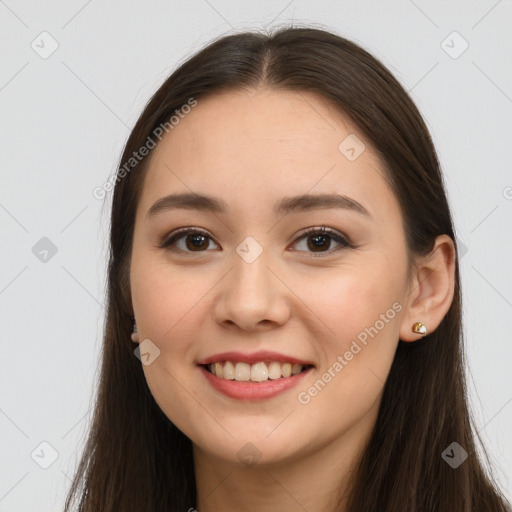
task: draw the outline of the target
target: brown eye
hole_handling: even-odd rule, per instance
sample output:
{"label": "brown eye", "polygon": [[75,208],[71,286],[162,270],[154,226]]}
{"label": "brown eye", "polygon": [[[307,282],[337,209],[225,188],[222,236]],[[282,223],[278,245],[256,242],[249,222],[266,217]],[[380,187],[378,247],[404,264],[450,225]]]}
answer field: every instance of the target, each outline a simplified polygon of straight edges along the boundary
{"label": "brown eye", "polygon": [[310,252],[318,254],[328,253],[330,254],[338,249],[331,249],[333,241],[341,246],[341,248],[348,247],[352,247],[352,245],[347,238],[335,231],[323,226],[320,228],[312,228],[307,231],[297,240],[300,241],[304,239],[306,252]]}
{"label": "brown eye", "polygon": [[207,249],[209,244],[207,240],[207,237],[201,234],[190,234],[185,236],[185,243],[186,247],[192,251]]}
{"label": "brown eye", "polygon": [[171,237],[163,241],[160,245],[161,248],[168,248],[173,251],[190,252],[204,252],[209,248],[210,242],[213,242],[210,236],[200,230],[185,228],[171,235]]}

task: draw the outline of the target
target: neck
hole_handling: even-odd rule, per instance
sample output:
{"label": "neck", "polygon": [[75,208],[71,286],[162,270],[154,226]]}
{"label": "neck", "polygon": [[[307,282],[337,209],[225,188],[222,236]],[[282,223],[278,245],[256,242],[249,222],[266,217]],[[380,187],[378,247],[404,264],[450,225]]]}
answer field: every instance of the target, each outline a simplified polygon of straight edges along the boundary
{"label": "neck", "polygon": [[197,494],[197,512],[259,512],[263,509],[267,512],[294,512],[302,510],[320,512],[346,511],[346,503],[350,488],[349,479],[356,467],[368,442],[376,420],[376,410],[365,418],[364,425],[360,421],[342,435],[309,453],[304,453],[286,461],[263,464],[259,463],[249,467],[225,459],[221,459],[203,450],[194,444],[194,454]]}

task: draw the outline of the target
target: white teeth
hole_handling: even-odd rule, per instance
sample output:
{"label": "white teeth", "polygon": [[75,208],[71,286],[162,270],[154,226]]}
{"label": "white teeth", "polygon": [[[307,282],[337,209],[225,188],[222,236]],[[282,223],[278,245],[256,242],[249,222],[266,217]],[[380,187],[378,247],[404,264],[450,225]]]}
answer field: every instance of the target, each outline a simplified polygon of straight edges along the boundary
{"label": "white teeth", "polygon": [[[227,379],[228,380],[234,380],[235,378],[235,368],[233,364],[229,361],[228,361],[224,364],[223,371],[223,378]],[[221,376],[216,373],[214,374],[218,375],[219,377]]]}
{"label": "white teeth", "polygon": [[281,378],[281,365],[278,361],[273,361],[269,364],[268,369],[268,378],[273,380]]}
{"label": "white teeth", "polygon": [[235,367],[235,380],[240,381],[246,381],[250,380],[251,374],[251,367],[250,365],[246,363],[242,363],[238,362]]}
{"label": "white teeth", "polygon": [[286,378],[298,374],[305,368],[300,364],[282,363],[275,361],[269,363],[261,362],[252,365],[248,363],[227,361],[223,363],[218,362],[208,365],[210,372],[218,377],[229,380],[244,381],[263,382],[267,380],[275,380],[281,378]]}
{"label": "white teeth", "polygon": [[250,377],[252,381],[260,382],[264,381],[268,379],[268,372],[267,365],[263,362],[261,362],[256,364],[252,365],[251,370]]}
{"label": "white teeth", "polygon": [[215,368],[214,370],[216,375],[220,377],[223,377],[223,368],[221,363],[220,362],[216,362],[215,364]]}
{"label": "white teeth", "polygon": [[285,363],[281,366],[281,370],[282,376],[286,378],[291,376],[291,371],[292,365],[289,363]]}

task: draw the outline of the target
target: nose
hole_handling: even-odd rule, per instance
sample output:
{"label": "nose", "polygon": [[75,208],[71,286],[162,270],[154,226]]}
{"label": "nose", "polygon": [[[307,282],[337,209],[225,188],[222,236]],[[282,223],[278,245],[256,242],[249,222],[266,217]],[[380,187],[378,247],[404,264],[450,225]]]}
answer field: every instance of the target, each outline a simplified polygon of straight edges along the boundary
{"label": "nose", "polygon": [[256,260],[249,263],[235,253],[232,258],[233,264],[232,268],[221,282],[218,291],[214,308],[214,315],[217,322],[225,326],[237,326],[241,329],[249,331],[261,331],[269,329],[273,329],[286,323],[290,316],[290,302],[287,294],[289,290],[280,278],[275,270],[270,268],[265,250]]}

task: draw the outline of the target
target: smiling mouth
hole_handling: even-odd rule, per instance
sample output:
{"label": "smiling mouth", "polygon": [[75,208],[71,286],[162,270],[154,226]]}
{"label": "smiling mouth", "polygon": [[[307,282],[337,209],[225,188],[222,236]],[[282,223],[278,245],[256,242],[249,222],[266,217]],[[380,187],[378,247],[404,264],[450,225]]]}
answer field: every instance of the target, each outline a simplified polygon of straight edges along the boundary
{"label": "smiling mouth", "polygon": [[241,382],[265,382],[269,380],[276,380],[290,377],[296,375],[313,367],[312,365],[306,365],[291,363],[283,363],[276,361],[262,361],[254,364],[250,364],[242,362],[226,361],[200,365],[210,373],[221,379],[228,380],[233,380]]}

